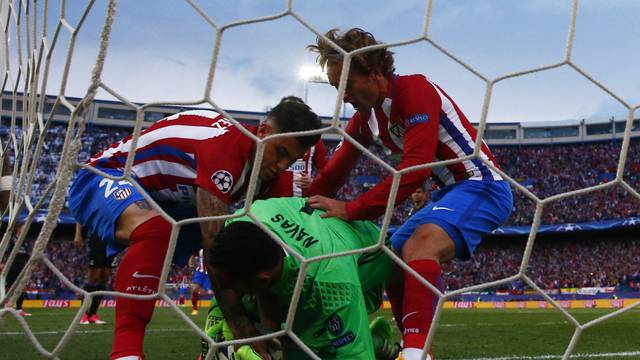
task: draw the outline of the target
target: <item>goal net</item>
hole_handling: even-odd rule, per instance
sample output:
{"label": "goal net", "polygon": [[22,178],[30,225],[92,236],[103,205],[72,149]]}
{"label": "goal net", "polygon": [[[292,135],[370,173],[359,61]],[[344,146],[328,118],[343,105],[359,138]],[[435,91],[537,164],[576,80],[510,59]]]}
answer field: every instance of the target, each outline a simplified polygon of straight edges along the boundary
{"label": "goal net", "polygon": [[[90,76],[90,83],[80,101],[68,100],[67,82],[73,70],[73,59],[78,46],[78,36],[85,30],[87,16],[97,11],[95,1],[89,1],[78,19],[70,19],[65,15],[68,6],[78,6],[75,2],[60,1],[59,11],[52,11],[47,0],[0,0],[0,65],[1,101],[12,103],[7,142],[3,142],[0,151],[3,161],[13,155],[11,192],[8,206],[3,214],[7,225],[0,244],[0,257],[8,260],[0,275],[0,304],[13,303],[25,288],[36,266],[46,266],[71,290],[83,294],[84,300],[74,319],[54,348],[48,349],[42,346],[27,323],[13,308],[0,308],[0,317],[13,316],[19,321],[24,332],[38,352],[49,358],[57,358],[75,332],[81,317],[95,295],[117,295],[112,291],[88,292],[80,288],[47,258],[45,250],[65,205],[67,190],[75,172],[83,167],[112,180],[128,180],[145,193],[131,177],[132,155],[127,158],[125,176],[118,178],[86,166],[81,154],[83,134],[87,126],[88,112],[99,90],[110,94],[136,113],[132,144],[135,149],[147,109],[156,106],[206,106],[222,114],[235,124],[240,124],[218,104],[212,94],[221,45],[226,41],[223,34],[231,28],[246,27],[262,22],[277,22],[287,18],[298,23],[311,39],[322,35],[326,29],[318,29],[296,11],[293,0],[283,1],[282,11],[272,15],[221,24],[215,21],[193,0],[187,0],[193,11],[203,18],[215,35],[216,40],[202,97],[189,102],[170,102],[137,104],[106,84],[102,76],[105,61],[109,61],[109,45],[113,26],[117,26],[118,0],[109,0],[105,9],[100,38],[95,41],[98,49]],[[512,187],[535,203],[533,221],[519,271],[510,277],[444,293],[422,279],[423,284],[437,294],[439,301],[425,348],[430,348],[446,300],[468,291],[478,291],[520,279],[542,296],[576,328],[563,358],[568,360],[585,329],[629,310],[640,303],[625,307],[591,321],[581,323],[537,285],[526,273],[543,211],[548,204],[563,199],[613,187],[621,187],[638,199],[640,195],[623,178],[634,113],[640,106],[628,103],[571,60],[579,4],[577,0],[572,2],[564,56],[558,62],[489,78],[444,47],[430,36],[432,1],[425,0],[422,31],[411,38],[383,45],[394,48],[422,42],[428,44],[484,82],[486,87],[476,143],[475,153],[458,161],[473,159],[481,161],[508,180]],[[494,86],[510,79],[568,66],[614,98],[629,111],[615,180],[599,185],[542,198],[533,193],[479,155]],[[343,51],[345,66],[336,97],[331,126],[322,130],[340,135],[393,175],[394,181],[382,225],[382,235],[388,231],[400,178],[405,173],[446,164],[441,162],[420,165],[398,171],[367,149],[356,143],[340,126],[343,96],[346,86],[346,72],[354,54]],[[154,295],[124,295],[132,298],[165,300],[175,311],[199,336],[206,338],[201,325],[193,322],[168,296],[166,284],[179,230],[183,226],[190,223],[224,219],[228,217],[198,218],[177,221],[168,216],[147,193],[146,198],[173,226],[169,248],[165,260],[159,288]],[[380,248],[405,270],[417,276],[398,256],[384,246],[384,234],[376,246],[319,258],[304,259],[291,248],[290,253],[300,258],[302,264],[284,329],[264,336],[268,339],[287,335],[312,358],[318,358],[292,331],[294,316],[306,269],[311,262],[322,261],[328,257],[343,256]],[[10,288],[6,286],[7,272],[28,232],[23,230],[13,246],[9,246],[22,212],[27,213],[23,228],[28,230],[42,209],[46,215],[32,249],[27,265]],[[69,112],[69,118],[64,141],[58,145],[49,143],[46,135],[59,111]],[[50,158],[53,149],[56,162],[55,173],[44,186],[36,180],[43,158]],[[254,166],[244,211],[256,221],[251,211],[259,166]],[[60,89],[54,94],[47,94],[48,79],[54,71],[61,76]],[[257,144],[256,162],[261,162],[264,140],[246,132]],[[53,54],[65,54],[62,67],[52,69]],[[47,105],[46,95],[56,96],[53,105]],[[245,339],[226,342],[222,345],[246,343]],[[210,348],[214,349],[221,345],[209,339]],[[368,51],[378,49],[379,45],[359,50]],[[272,234],[275,240],[286,246]]]}

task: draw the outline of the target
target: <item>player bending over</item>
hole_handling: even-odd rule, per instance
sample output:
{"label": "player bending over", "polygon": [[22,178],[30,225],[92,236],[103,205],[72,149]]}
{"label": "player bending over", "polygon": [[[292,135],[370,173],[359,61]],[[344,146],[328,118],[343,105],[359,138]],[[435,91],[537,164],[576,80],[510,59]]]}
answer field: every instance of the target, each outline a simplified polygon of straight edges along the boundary
{"label": "player bending over", "polygon": [[[175,218],[224,215],[229,213],[229,204],[242,198],[247,187],[257,144],[223,116],[210,111],[195,110],[176,114],[158,121],[141,133],[135,152],[131,174],[134,180],[166,211]],[[77,175],[69,191],[69,208],[78,222],[113,248],[130,247],[121,260],[115,279],[115,290],[128,294],[154,294],[157,290],[162,267],[169,241],[172,227],[146,200],[134,185],[127,180],[113,181],[82,168]],[[119,297],[116,304],[115,333],[111,359],[141,359],[145,329],[152,316],[155,300],[137,300]],[[256,195],[267,197],[271,195],[269,184],[318,140],[319,136],[300,136],[272,139],[265,144],[262,161],[259,165],[259,182]],[[256,127],[247,126],[248,130],[260,138],[279,133],[319,129],[319,118],[299,99],[284,98],[269,114],[265,122]],[[210,221],[199,225],[181,227],[179,240],[175,250],[174,261],[178,266],[184,266],[189,256],[199,248],[209,248],[222,223]],[[87,164],[114,176],[122,176],[127,155],[132,151],[130,136],[91,158]]]}
{"label": "player bending over", "polygon": [[[393,53],[385,48],[353,55],[347,77],[344,101],[350,103],[357,110],[346,126],[346,132],[365,147],[375,144],[382,145],[393,154],[402,155],[398,170],[435,161],[454,160],[473,154],[475,148],[476,131],[457,105],[440,87],[422,75],[400,75],[395,73]],[[481,241],[481,237],[496,228],[506,220],[512,209],[512,195],[508,182],[478,158],[412,172],[402,176],[395,200],[396,205],[401,203],[430,176],[439,189],[432,193],[432,201],[414,214],[392,237],[393,246],[407,264],[431,284],[443,291],[444,281],[440,264],[455,257],[467,259]],[[327,210],[326,215],[348,220],[375,219],[384,213],[388,202],[393,177],[389,176],[353,201],[344,202],[331,199],[345,182],[361,153],[352,143],[345,140],[315,179],[308,192],[310,206]],[[416,278],[406,272],[403,290],[387,288],[394,315],[403,331],[403,358],[412,360],[420,358],[434,314],[437,297]],[[307,48],[318,53],[318,62],[327,72],[330,84],[338,88],[343,62],[342,55],[320,36],[317,42]],[[335,28],[324,35],[347,52],[365,47],[380,44],[371,34],[357,27],[341,33]],[[487,145],[482,141],[479,157],[497,167],[496,162]]]}
{"label": "player bending over", "polygon": [[[398,351],[393,345],[389,326],[379,319],[374,325],[378,354],[374,352],[368,316],[379,308],[382,302],[384,284],[391,270],[391,260],[381,249],[355,255],[335,257],[310,263],[307,270],[293,325],[293,332],[316,354],[323,359],[393,359]],[[262,294],[258,298],[258,313],[262,315],[261,321],[273,331],[280,329],[280,324],[285,321],[301,262],[286,251],[247,216],[228,220],[214,242],[208,257],[210,268],[217,276],[222,288],[232,288],[242,294]],[[273,198],[254,202],[251,208],[252,213],[280,239],[304,257],[308,258],[367,247],[376,244],[380,231],[373,223],[366,221],[347,222],[334,218],[321,218],[322,211],[307,207],[303,198]],[[223,331],[221,321],[222,315],[214,306],[207,325],[210,336],[216,337],[217,333]],[[285,359],[304,359],[309,358],[301,349],[284,349]],[[261,359],[246,347],[240,347],[240,359]],[[265,307],[259,300],[265,296],[275,300],[270,308]],[[245,311],[238,311],[236,316],[246,316]],[[235,319],[227,317],[229,324],[234,323]]]}

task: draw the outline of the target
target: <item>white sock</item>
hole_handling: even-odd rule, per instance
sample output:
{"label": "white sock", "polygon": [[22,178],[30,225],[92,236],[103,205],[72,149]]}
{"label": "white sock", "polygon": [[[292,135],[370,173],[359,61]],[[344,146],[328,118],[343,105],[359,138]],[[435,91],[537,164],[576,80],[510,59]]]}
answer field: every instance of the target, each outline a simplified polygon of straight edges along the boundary
{"label": "white sock", "polygon": [[126,357],[121,357],[115,360],[141,360],[142,358],[138,356],[124,356]]}
{"label": "white sock", "polygon": [[[402,356],[403,360],[420,360],[421,358],[422,353],[423,349],[413,348],[404,348],[402,351]],[[428,353],[425,359],[427,360],[431,360],[430,354],[429,356]]]}

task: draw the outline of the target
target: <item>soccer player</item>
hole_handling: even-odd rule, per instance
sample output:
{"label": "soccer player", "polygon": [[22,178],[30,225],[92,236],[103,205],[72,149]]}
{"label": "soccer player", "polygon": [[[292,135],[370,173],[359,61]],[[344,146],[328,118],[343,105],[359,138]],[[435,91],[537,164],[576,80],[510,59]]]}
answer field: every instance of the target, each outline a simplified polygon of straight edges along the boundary
{"label": "soccer player", "polygon": [[[474,152],[477,132],[450,96],[437,85],[422,75],[400,75],[395,73],[393,53],[384,48],[358,54],[352,58],[346,82],[344,101],[352,104],[356,111],[346,126],[346,132],[364,146],[380,144],[392,153],[402,155],[397,170],[435,161],[459,159]],[[466,259],[471,255],[485,233],[489,233],[507,219],[512,209],[512,195],[508,182],[478,158],[412,172],[401,176],[395,204],[399,204],[430,176],[439,188],[432,193],[432,201],[409,219],[392,237],[393,246],[407,264],[426,280],[442,291],[444,283],[440,263],[448,261],[455,257]],[[358,148],[344,140],[342,145],[315,179],[308,192],[310,206],[327,210],[325,216],[334,216],[345,220],[374,219],[383,214],[389,200],[392,175],[352,201],[343,202],[331,198],[344,183],[360,155]],[[437,297],[416,278],[406,272],[402,296],[392,289],[387,289],[395,317],[403,322],[403,359],[417,359],[421,354],[434,313]],[[318,54],[318,62],[327,72],[330,84],[338,88],[343,62],[342,55],[319,36],[316,43],[307,47]],[[344,32],[334,29],[327,32],[325,36],[347,52],[368,46],[380,44],[371,33],[357,27]],[[497,167],[496,161],[483,141],[479,157]]]}
{"label": "soccer player", "polygon": [[[175,218],[224,215],[229,213],[229,204],[242,198],[247,188],[257,145],[236,126],[219,114],[209,111],[196,110],[179,113],[160,120],[142,132],[135,150],[131,174],[134,182],[152,197],[167,213]],[[131,182],[124,180],[114,181],[82,168],[69,189],[69,207],[76,220],[114,249],[128,248],[118,267],[114,287],[117,292],[146,295],[156,292],[172,228],[169,222],[145,200],[142,193]],[[145,328],[153,313],[155,300],[137,300],[121,297],[116,302],[115,331],[111,359],[141,359]],[[319,139],[318,135],[275,138],[265,142],[263,157],[259,167],[259,181],[256,196],[271,196],[269,184]],[[247,130],[261,139],[269,135],[288,132],[320,129],[320,120],[305,104],[285,98],[268,115],[265,121],[256,127],[246,126]],[[173,260],[177,265],[184,266],[189,256],[199,248],[208,249],[222,225],[221,221],[208,221],[196,226],[182,225]],[[87,164],[114,176],[123,176],[126,159],[131,151],[132,142],[130,135],[91,158]]]}
{"label": "soccer player", "polygon": [[306,191],[312,183],[311,171],[315,168],[316,173],[323,168],[327,161],[327,150],[321,138],[316,144],[309,148],[303,157],[295,161],[278,179],[276,186],[282,190],[277,191],[284,197],[298,196],[303,196]]}
{"label": "soccer player", "polygon": [[[116,268],[116,254],[107,255],[107,251],[106,244],[93,234],[86,233],[81,225],[76,223],[74,238],[74,243],[77,248],[82,248],[84,245],[84,239],[88,238],[89,258],[89,264],[88,279],[84,287],[87,292],[101,291],[106,289],[112,273],[112,268]],[[103,325],[107,323],[100,319],[97,312],[104,296],[94,296],[89,307],[80,320],[81,325],[94,324]]]}
{"label": "soccer player", "polygon": [[[307,268],[293,326],[293,332],[316,354],[323,359],[376,359],[367,315],[379,309],[382,302],[384,284],[391,270],[391,260],[381,249],[355,255],[334,257],[310,263]],[[258,294],[264,291],[277,299],[275,308],[265,312],[258,299],[259,314],[277,314],[273,330],[279,330],[279,324],[285,320],[301,264],[298,258],[286,251],[248,217],[244,216],[227,220],[225,227],[218,235],[209,253],[208,260],[210,267],[223,288],[232,288],[243,294]],[[376,244],[380,230],[370,221],[347,222],[334,218],[324,218],[320,216],[323,212],[306,206],[304,198],[274,198],[253,202],[251,212],[279,238],[305,258],[320,256],[367,247]],[[308,358],[301,349],[284,349],[284,359],[304,359]],[[398,349],[393,349],[389,331],[386,341],[386,355],[378,354],[378,358],[387,359],[397,354]],[[225,317],[231,324],[235,319]],[[254,356],[247,358],[261,359]]]}
{"label": "soccer player", "polygon": [[194,271],[191,288],[192,288],[191,294],[192,310],[191,315],[198,315],[198,303],[201,292],[207,293],[211,292],[211,284],[208,275],[206,265],[204,262],[204,250],[200,249],[197,254],[191,257],[189,261],[189,268]]}
{"label": "soccer player", "polygon": [[426,191],[425,184],[421,184],[411,195],[412,203],[413,201],[413,206],[408,215],[411,216],[421,209],[425,206],[427,197],[426,195]]}
{"label": "soccer player", "polygon": [[[16,256],[8,271],[6,279],[6,289],[10,289],[17,279],[19,275],[26,265],[29,259],[29,252],[27,239],[24,239],[17,250]],[[23,224],[17,224],[14,233],[11,237],[9,246],[6,257],[8,258],[16,245],[21,233],[23,230]],[[15,305],[16,311],[23,317],[33,315],[25,311],[22,306],[24,301],[26,298],[26,294],[24,291],[18,298]],[[6,263],[0,265],[0,272],[5,267]]]}
{"label": "soccer player", "polygon": [[178,302],[179,305],[183,305],[188,294],[189,294],[190,288],[190,282],[188,276],[185,274],[184,274],[177,276],[177,277],[175,281],[177,284],[178,291],[179,295]]}

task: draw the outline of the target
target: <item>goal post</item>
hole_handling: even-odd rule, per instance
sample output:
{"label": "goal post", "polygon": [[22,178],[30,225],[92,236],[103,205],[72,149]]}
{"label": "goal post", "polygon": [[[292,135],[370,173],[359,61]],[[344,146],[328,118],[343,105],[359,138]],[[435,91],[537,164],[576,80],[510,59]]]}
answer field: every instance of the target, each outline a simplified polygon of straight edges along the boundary
{"label": "goal post", "polygon": [[[200,218],[175,221],[131,178],[132,150],[123,177],[114,177],[77,162],[89,112],[98,90],[106,91],[136,112],[133,141],[135,149],[146,111],[151,106],[204,104],[216,110],[238,126],[239,122],[222,109],[210,96],[224,32],[231,28],[290,17],[309,33],[309,37],[324,36],[322,30],[316,28],[294,9],[294,0],[285,1],[282,13],[219,25],[192,0],[186,1],[216,33],[216,45],[210,60],[209,72],[202,99],[182,103],[172,102],[137,105],[102,81],[104,63],[109,59],[109,44],[112,30],[116,25],[118,0],[109,0],[102,25],[98,52],[90,78],[90,84],[78,104],[69,102],[66,89],[78,36],[86,26],[85,19],[94,9],[95,1],[89,1],[78,21],[72,24],[65,17],[65,6],[75,6],[72,1],[61,1],[62,7],[57,18],[47,18],[46,1],[28,0],[0,0],[0,100],[12,102],[8,142],[3,142],[0,151],[2,161],[10,156],[9,148],[15,153],[12,193],[9,205],[3,216],[9,221],[0,242],[0,259],[7,259],[4,269],[0,273],[0,304],[14,302],[26,287],[35,265],[44,264],[68,287],[81,294],[85,300],[60,340],[53,349],[44,349],[29,326],[13,309],[0,308],[0,318],[9,315],[19,319],[25,333],[38,352],[49,358],[56,358],[66,346],[91,298],[97,294],[115,295],[141,299],[163,299],[201,337],[206,337],[201,324],[194,323],[169,298],[165,285],[180,228],[188,223],[209,221],[213,218]],[[472,159],[481,161],[504,177],[514,188],[536,203],[535,213],[531,214],[533,222],[519,272],[504,279],[443,293],[427,282],[422,283],[438,295],[439,303],[424,350],[430,348],[446,300],[469,290],[479,290],[521,279],[554,306],[576,329],[562,359],[569,359],[584,330],[640,305],[636,303],[587,323],[581,323],[534,283],[527,274],[527,267],[545,205],[557,200],[619,185],[640,200],[640,195],[623,178],[634,116],[640,105],[629,104],[573,61],[572,53],[579,3],[573,0],[567,35],[567,43],[564,56],[555,63],[522,70],[490,79],[445,48],[429,35],[432,1],[425,0],[423,30],[411,38],[384,45],[391,48],[422,42],[427,43],[487,83],[474,154],[457,161]],[[494,85],[502,81],[550,70],[561,66],[569,67],[618,101],[629,110],[616,177],[613,182],[543,198],[538,197],[511,177],[479,155]],[[114,180],[129,180],[172,225],[170,244],[165,259],[158,292],[151,295],[127,295],[111,291],[87,292],[74,284],[46,256],[45,251],[66,201],[68,187],[76,171],[83,167]],[[69,110],[70,117],[55,177],[39,199],[30,197],[36,171],[45,143],[44,138],[59,106]],[[339,123],[350,62],[355,54],[380,48],[378,45],[350,52],[343,51],[344,65],[336,97],[332,125],[322,131],[338,133],[391,173],[394,179],[382,226],[383,234],[389,225],[401,175],[446,163],[436,162],[401,170],[392,169],[381,159],[348,136]],[[48,212],[33,247],[29,261],[11,288],[6,288],[6,277],[20,244],[25,241],[26,230],[16,239],[12,252],[8,251],[21,212],[26,211],[28,215],[24,225],[27,231],[40,208]],[[293,321],[307,266],[313,262],[370,250],[360,249],[347,253],[335,254],[319,259],[301,259],[301,268],[284,330],[261,337],[261,339],[288,336],[312,358],[318,358],[293,332]],[[52,109],[48,114],[44,112],[47,79],[51,72],[51,60],[53,51],[66,54],[62,75],[60,90]],[[256,221],[250,206],[259,177],[255,165],[250,177],[246,213]],[[381,249],[405,270],[417,276],[397,255],[385,247],[382,235],[374,249]],[[261,161],[266,139],[259,139],[249,133],[257,145],[256,163]],[[246,339],[217,343],[209,339],[210,348],[248,343]],[[56,22],[55,31],[48,33],[40,27],[47,22]],[[71,36],[68,45],[58,41],[61,31]],[[49,197],[51,202],[43,209],[44,199]],[[295,256],[301,256],[292,249],[287,249]],[[292,133],[287,136],[296,136],[302,133]],[[227,219],[229,215],[213,219]],[[207,358],[214,357],[211,351]]]}

